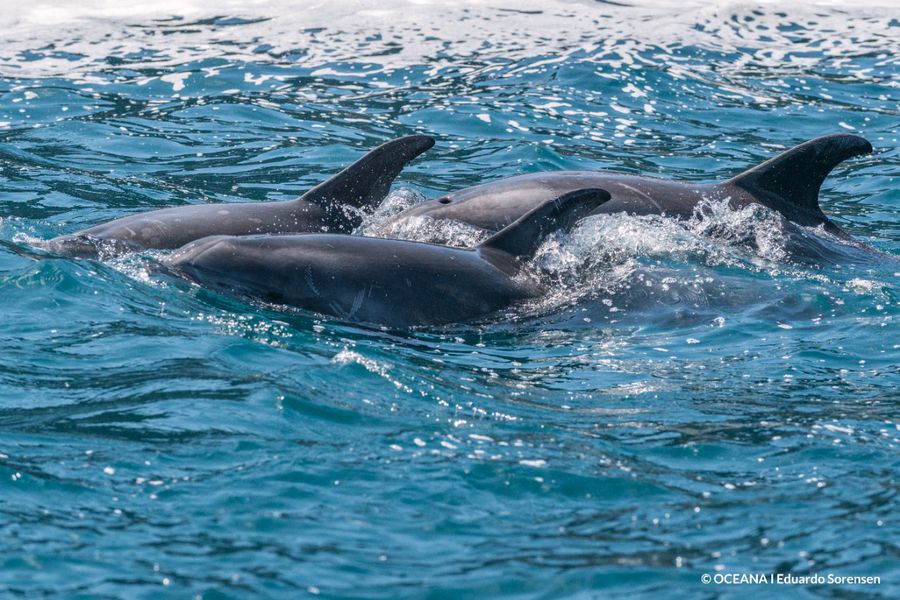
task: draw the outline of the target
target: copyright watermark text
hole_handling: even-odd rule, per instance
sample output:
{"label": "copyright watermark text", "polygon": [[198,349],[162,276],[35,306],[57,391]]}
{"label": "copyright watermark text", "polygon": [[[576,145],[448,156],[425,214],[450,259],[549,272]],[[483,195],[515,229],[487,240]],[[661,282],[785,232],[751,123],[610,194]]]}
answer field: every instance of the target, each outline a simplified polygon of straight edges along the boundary
{"label": "copyright watermark text", "polygon": [[796,575],[788,573],[720,573],[710,574],[702,574],[700,579],[703,584],[722,585],[878,585],[882,582],[880,576],[842,576],[831,573],[807,575]]}

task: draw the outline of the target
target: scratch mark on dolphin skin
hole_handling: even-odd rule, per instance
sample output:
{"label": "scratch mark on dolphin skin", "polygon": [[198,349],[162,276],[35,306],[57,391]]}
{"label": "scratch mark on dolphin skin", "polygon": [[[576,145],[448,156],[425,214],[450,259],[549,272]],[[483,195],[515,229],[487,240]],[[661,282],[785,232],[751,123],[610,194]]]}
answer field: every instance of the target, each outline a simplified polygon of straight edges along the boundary
{"label": "scratch mark on dolphin skin", "polygon": [[305,276],[305,280],[307,284],[310,288],[317,296],[321,296],[320,292],[317,288],[314,283],[313,275],[311,267],[307,267]]}
{"label": "scratch mark on dolphin skin", "polygon": [[348,315],[348,318],[352,319],[355,314],[361,307],[365,299],[366,294],[367,290],[363,287],[356,295]]}
{"label": "scratch mark on dolphin skin", "polygon": [[632,186],[622,183],[619,184],[619,185],[641,196],[646,199],[653,204],[656,209],[660,211],[660,214],[664,214],[665,212],[663,208],[649,195],[642,191]]}
{"label": "scratch mark on dolphin skin", "polygon": [[329,303],[329,307],[333,314],[337,316],[342,319],[347,319],[349,314],[345,311],[343,309],[337,301],[332,301],[334,302]]}

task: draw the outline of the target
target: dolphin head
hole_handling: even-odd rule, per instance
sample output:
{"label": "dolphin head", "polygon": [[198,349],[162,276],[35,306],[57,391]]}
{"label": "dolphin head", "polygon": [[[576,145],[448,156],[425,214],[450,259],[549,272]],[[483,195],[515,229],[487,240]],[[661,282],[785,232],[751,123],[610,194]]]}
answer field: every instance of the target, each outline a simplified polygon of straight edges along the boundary
{"label": "dolphin head", "polygon": [[316,258],[324,251],[311,243],[304,243],[305,236],[264,236],[210,236],[185,245],[165,260],[164,265],[170,273],[209,288],[277,304],[285,304],[289,298],[294,302],[303,302],[305,298],[318,296],[318,290],[312,281],[312,273],[328,269],[329,265],[320,265],[321,261]]}
{"label": "dolphin head", "polygon": [[176,251],[164,261],[165,266],[174,274],[204,286],[225,291],[234,291],[241,292],[251,288],[256,289],[267,283],[265,279],[261,261],[262,257],[260,250],[241,243],[241,238],[232,236],[209,236],[190,243]]}

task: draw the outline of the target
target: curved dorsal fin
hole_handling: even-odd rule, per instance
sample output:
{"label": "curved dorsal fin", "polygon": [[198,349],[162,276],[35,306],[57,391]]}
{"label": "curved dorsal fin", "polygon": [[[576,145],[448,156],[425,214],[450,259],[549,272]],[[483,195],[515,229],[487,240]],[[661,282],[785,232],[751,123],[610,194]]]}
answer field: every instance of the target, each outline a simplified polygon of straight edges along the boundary
{"label": "curved dorsal fin", "polygon": [[819,206],[818,195],[822,182],[836,165],[851,157],[872,152],[873,148],[869,142],[860,136],[849,134],[833,134],[810,140],[792,148],[773,158],[736,176],[726,183],[741,187],[755,196],[783,202],[794,208],[801,208],[823,217]]}
{"label": "curved dorsal fin", "polygon": [[580,220],[588,215],[597,207],[610,199],[610,194],[606,190],[595,188],[587,188],[570,192],[547,202],[532,210],[479,245],[478,249],[493,249],[518,258],[530,258],[548,235],[558,230],[568,231]]}
{"label": "curved dorsal fin", "polygon": [[434,139],[424,135],[412,135],[391,140],[374,149],[339,173],[305,193],[297,200],[318,205],[325,210],[330,220],[341,229],[351,230],[360,223],[352,223],[355,219],[349,218],[344,209],[346,205],[362,209],[374,208],[386,197],[393,181],[409,162],[434,145]]}

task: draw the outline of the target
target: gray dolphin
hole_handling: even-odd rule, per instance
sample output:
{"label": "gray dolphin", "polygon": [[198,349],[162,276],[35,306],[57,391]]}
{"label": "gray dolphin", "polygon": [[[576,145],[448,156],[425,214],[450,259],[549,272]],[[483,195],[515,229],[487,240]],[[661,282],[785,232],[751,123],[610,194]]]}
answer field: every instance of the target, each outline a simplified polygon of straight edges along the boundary
{"label": "gray dolphin", "polygon": [[392,140],[376,148],[336,175],[291,202],[224,203],[183,206],[152,211],[125,217],[68,235],[56,237],[41,246],[45,249],[62,256],[96,257],[101,250],[113,253],[149,249],[169,249],[178,248],[191,241],[212,235],[278,234],[327,231],[350,232],[361,223],[360,210],[373,208],[385,198],[393,181],[407,164],[435,143],[431,136],[413,135]]}
{"label": "gray dolphin", "polygon": [[392,219],[393,223],[416,216],[460,221],[490,231],[498,231],[545,201],[574,190],[591,187],[609,190],[612,200],[597,207],[596,213],[624,212],[637,215],[658,214],[685,219],[692,216],[697,205],[703,199],[729,199],[732,207],[740,208],[752,203],[759,203],[779,213],[789,220],[803,226],[824,225],[826,230],[845,239],[850,238],[828,219],[819,206],[818,193],[823,180],[836,165],[851,157],[871,152],[872,145],[862,137],[848,134],[833,134],[805,142],[725,182],[716,184],[691,184],[605,171],[554,171],[533,173],[502,179],[457,191],[434,200],[420,203],[404,211]]}
{"label": "gray dolphin", "polygon": [[470,321],[541,293],[541,283],[521,271],[525,260],[532,257],[544,238],[553,231],[570,229],[577,221],[611,198],[608,192],[600,189],[587,189],[570,192],[543,203],[472,250],[409,241],[330,234],[314,234],[279,236],[215,236],[198,240],[175,252],[163,262],[162,269],[225,293],[302,308],[346,320],[398,328]]}

